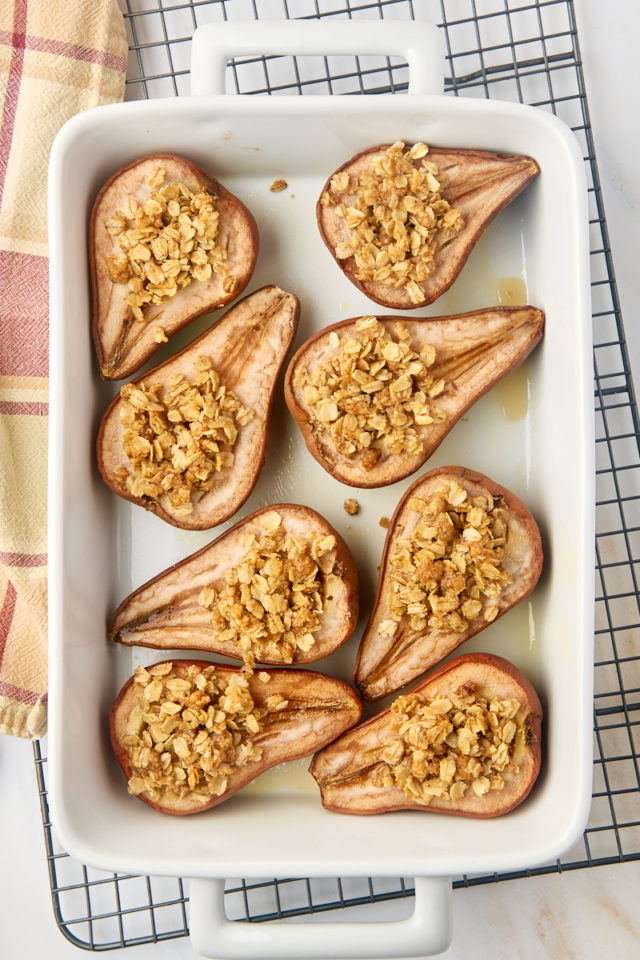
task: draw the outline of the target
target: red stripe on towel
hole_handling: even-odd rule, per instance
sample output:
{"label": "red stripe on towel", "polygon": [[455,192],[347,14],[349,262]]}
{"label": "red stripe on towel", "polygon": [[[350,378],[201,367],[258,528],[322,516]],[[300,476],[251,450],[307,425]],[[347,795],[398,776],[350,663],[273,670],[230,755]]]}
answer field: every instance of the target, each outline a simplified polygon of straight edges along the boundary
{"label": "red stripe on towel", "polygon": [[0,551],[0,562],[6,566],[11,567],[32,568],[47,566],[48,558],[47,554],[29,554],[8,552]]}
{"label": "red stripe on towel", "polygon": [[46,704],[47,700],[47,693],[39,693],[21,688],[4,681],[0,681],[0,696],[4,696],[12,699],[16,701],[30,705],[35,705],[41,702]]}
{"label": "red stripe on towel", "polygon": [[3,111],[0,123],[0,203],[1,205],[13,134],[15,119],[18,104],[25,50],[27,18],[27,0],[15,0],[13,30],[11,41],[12,49]]}
{"label": "red stripe on towel", "polygon": [[48,373],[48,259],[41,256],[0,250],[0,375],[46,377]]}
{"label": "red stripe on towel", "polygon": [[[67,58],[90,63],[116,70],[126,71],[127,65],[127,59],[105,51],[86,47],[60,40],[53,40],[46,38],[27,34],[24,39],[24,46],[26,50],[63,56]],[[0,44],[7,45],[13,45],[15,35],[7,31],[0,31]]]}
{"label": "red stripe on towel", "polygon": [[35,401],[0,401],[0,415],[23,415],[48,416],[48,403]]}
{"label": "red stripe on towel", "polygon": [[0,614],[0,667],[1,667],[7,640],[13,620],[17,596],[14,585],[9,580]]}

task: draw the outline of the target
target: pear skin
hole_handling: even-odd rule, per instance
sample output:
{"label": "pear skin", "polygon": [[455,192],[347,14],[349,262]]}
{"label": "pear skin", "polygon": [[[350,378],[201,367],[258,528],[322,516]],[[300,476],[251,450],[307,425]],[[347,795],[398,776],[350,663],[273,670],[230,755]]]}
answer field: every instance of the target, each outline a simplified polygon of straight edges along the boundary
{"label": "pear skin", "polygon": [[[255,266],[259,244],[257,227],[253,216],[243,203],[214,178],[190,161],[174,155],[159,154],[139,159],[117,171],[99,191],[93,208],[90,223],[90,262],[93,297],[93,336],[101,374],[104,379],[122,379],[137,371],[159,347],[158,334],[161,329],[167,338],[199,315],[219,309],[239,297],[249,282]],[[223,276],[214,272],[209,280],[193,280],[174,295],[158,303],[145,304],[142,309],[143,322],[136,321],[126,300],[129,290],[126,284],[113,283],[109,275],[107,261],[112,254],[119,252],[118,237],[110,234],[106,222],[132,198],[141,206],[150,195],[149,181],[160,167],[167,174],[162,185],[183,182],[194,192],[203,186],[215,199],[215,208],[220,214],[217,241],[226,249],[229,272]],[[228,278],[233,278],[235,284],[229,289]]]}
{"label": "pear skin", "polygon": [[115,398],[102,419],[97,440],[98,466],[106,483],[118,495],[144,507],[169,523],[184,529],[207,529],[223,522],[236,512],[252,491],[265,459],[270,412],[278,376],[296,332],[299,312],[298,298],[274,286],[267,286],[248,296],[230,309],[220,321],[176,355],[132,382],[139,383],[168,385],[173,375],[182,374],[190,381],[195,376],[197,356],[203,354],[211,358],[213,368],[220,374],[221,384],[254,413],[253,420],[239,428],[232,466],[222,468],[211,491],[192,493],[193,512],[185,515],[178,514],[164,495],[157,500],[146,497],[135,498],[129,493],[120,473],[121,468],[132,471],[122,445],[123,426],[120,417],[123,402],[120,396]]}
{"label": "pear skin", "polygon": [[[412,301],[406,287],[387,286],[376,280],[358,280],[355,258],[340,259],[334,254],[338,245],[348,240],[350,233],[343,218],[338,217],[332,205],[317,204],[317,219],[320,232],[327,247],[347,278],[373,301],[391,309],[409,310],[430,304],[443,294],[454,282],[480,236],[497,214],[523,191],[540,172],[538,164],[531,157],[520,155],[504,155],[476,150],[435,148],[431,146],[426,158],[438,166],[438,175],[444,178],[443,196],[453,208],[460,209],[465,225],[434,254],[434,270],[422,284],[424,298],[416,303]],[[320,197],[327,191],[334,176],[342,171],[348,171],[351,176],[360,176],[374,160],[383,155],[390,145],[386,144],[373,147],[353,157],[335,171],[324,186]],[[334,196],[347,207],[351,205],[352,195],[347,193]],[[413,160],[414,166],[418,167],[422,160]],[[412,147],[407,143],[405,153]]]}
{"label": "pear skin", "polygon": [[[345,320],[327,327],[305,342],[292,357],[285,376],[285,397],[287,404],[311,454],[335,478],[343,483],[360,488],[369,488],[387,485],[405,478],[423,466],[455,424],[475,402],[508,373],[522,363],[542,338],[545,314],[533,306],[483,309],[449,317],[413,318],[386,316],[377,318],[391,336],[398,321],[402,322],[410,333],[409,345],[416,354],[429,342],[436,350],[436,361],[429,371],[435,380],[445,379],[444,391],[429,403],[446,415],[443,421],[414,426],[422,441],[422,449],[416,452],[392,452],[383,444],[372,444],[382,452],[378,460],[372,467],[365,467],[361,450],[350,456],[338,449],[330,431],[319,423],[312,409],[304,400],[304,385],[295,382],[300,373],[332,360],[340,354],[342,341],[358,337],[356,326],[359,318]],[[340,345],[331,345],[332,332],[339,338]]]}
{"label": "pear skin", "polygon": [[[354,691],[344,682],[313,671],[275,669],[263,671],[248,678],[249,690],[255,705],[262,708],[269,697],[278,696],[288,702],[283,710],[270,711],[254,740],[262,749],[262,757],[237,768],[228,775],[226,788],[220,796],[213,796],[204,803],[193,799],[191,793],[181,798],[167,797],[166,787],[162,787],[160,798],[154,801],[148,791],[137,795],[139,799],[161,812],[177,815],[197,813],[222,803],[263,772],[279,764],[309,756],[358,722],[361,715],[361,704]],[[140,685],[135,683],[132,676],[125,684],[111,709],[110,718],[111,741],[115,756],[128,780],[132,774],[129,756],[123,741],[126,736],[140,733],[145,703]],[[194,665],[201,670],[214,665],[216,672],[228,676],[240,672],[239,668],[207,662],[190,660],[173,660],[171,677],[184,678],[189,667]]]}
{"label": "pear skin", "polygon": [[390,558],[401,540],[409,538],[421,515],[411,508],[410,504],[413,497],[425,499],[453,480],[467,491],[469,497],[483,496],[494,500],[494,510],[506,525],[504,552],[501,565],[513,578],[490,604],[498,608],[494,621],[529,595],[536,585],[542,569],[543,555],[539,529],[531,513],[516,495],[487,477],[462,467],[441,467],[427,473],[415,481],[400,501],[390,522],[381,561],[377,592],[372,612],[361,640],[353,679],[365,700],[376,700],[396,691],[438,665],[460,645],[490,624],[484,615],[488,604],[486,597],[479,615],[469,619],[467,628],[462,632],[451,629],[436,629],[428,625],[423,631],[413,632],[406,614],[399,624],[395,635],[389,636],[379,629],[387,616],[388,600],[393,590],[393,583]]}
{"label": "pear skin", "polygon": [[[351,553],[346,543],[324,518],[308,507],[291,504],[278,504],[261,509],[238,523],[207,546],[145,583],[122,602],[110,620],[109,637],[123,644],[145,646],[161,649],[185,649],[211,652],[242,660],[243,654],[234,641],[221,639],[213,625],[210,612],[199,604],[199,595],[203,587],[223,588],[227,571],[241,564],[245,552],[244,537],[253,533],[258,540],[263,532],[259,522],[265,513],[276,510],[287,535],[303,540],[334,536],[336,545],[327,556],[327,572],[321,574],[323,605],[319,629],[314,635],[314,643],[308,651],[297,649],[293,664],[313,662],[332,653],[346,642],[353,632],[358,621],[358,575]],[[275,660],[262,659],[264,663],[283,663]]]}
{"label": "pear skin", "polygon": [[506,814],[520,804],[531,791],[540,770],[542,709],[539,699],[531,683],[508,660],[488,654],[478,653],[456,657],[433,673],[411,691],[428,699],[437,699],[459,691],[472,692],[489,700],[496,698],[519,700],[518,718],[522,721],[521,735],[515,744],[512,759],[518,770],[502,772],[504,786],[501,790],[493,789],[479,797],[470,786],[458,800],[435,797],[426,805],[413,801],[395,784],[386,787],[375,783],[375,772],[380,763],[375,758],[381,747],[396,737],[391,728],[391,714],[388,708],[345,734],[316,754],[309,769],[318,783],[324,808],[340,813],[365,815],[400,810],[409,810],[481,818],[488,818]]}

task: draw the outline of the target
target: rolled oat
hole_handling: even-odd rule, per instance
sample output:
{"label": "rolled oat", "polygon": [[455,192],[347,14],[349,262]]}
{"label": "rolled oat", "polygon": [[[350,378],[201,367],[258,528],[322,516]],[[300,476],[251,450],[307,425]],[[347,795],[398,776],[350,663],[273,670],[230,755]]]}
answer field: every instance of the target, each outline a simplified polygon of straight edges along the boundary
{"label": "rolled oat", "polygon": [[113,283],[128,285],[126,301],[131,307],[134,318],[140,322],[144,321],[143,306],[165,301],[194,280],[207,281],[214,273],[224,277],[224,292],[231,293],[236,285],[236,278],[229,274],[226,244],[219,240],[220,215],[215,205],[217,198],[200,185],[194,191],[183,182],[165,183],[166,171],[160,167],[154,170],[149,180],[150,193],[140,206],[133,197],[106,222],[106,230],[118,241],[119,251],[107,257],[108,276]]}
{"label": "rolled oat", "polygon": [[320,628],[325,601],[325,576],[333,567],[336,542],[334,535],[317,535],[311,540],[286,533],[278,511],[269,511],[260,518],[261,534],[247,533],[243,542],[245,552],[240,564],[227,571],[225,584],[218,589],[211,586],[203,588],[199,597],[200,605],[211,612],[211,620],[219,641],[234,643],[249,670],[260,660],[292,663],[297,652],[309,652],[315,643],[315,635]]}
{"label": "rolled oat", "polygon": [[453,480],[427,498],[412,497],[407,507],[419,515],[409,537],[397,541],[391,554],[389,574],[392,586],[387,603],[387,618],[383,623],[384,635],[394,636],[402,620],[407,618],[410,631],[416,633],[431,629],[463,632],[468,629],[470,621],[480,617],[488,623],[498,615],[498,597],[513,578],[503,566],[507,529],[505,518],[490,495],[470,497],[461,485]]}
{"label": "rolled oat", "polygon": [[445,198],[446,178],[428,157],[428,146],[419,142],[407,149],[402,141],[397,141],[380,156],[375,156],[359,176],[350,176],[346,169],[332,177],[329,188],[321,197],[321,205],[333,207],[335,213],[344,223],[348,231],[348,239],[338,244],[335,250],[336,258],[343,260],[353,258],[356,265],[355,277],[361,281],[371,281],[395,288],[406,287],[413,304],[424,301],[424,291],[421,285],[433,272],[435,255],[464,225],[460,211],[451,207]]}
{"label": "rolled oat", "polygon": [[148,668],[138,667],[133,682],[142,689],[143,705],[130,715],[126,735],[121,739],[130,763],[129,792],[135,795],[144,793],[154,802],[174,802],[187,799],[203,805],[226,792],[229,776],[240,767],[259,762],[263,749],[255,742],[269,713],[281,711],[287,702],[277,695],[267,698],[265,707],[256,707],[250,692],[247,678],[240,673],[216,670],[215,666],[190,665],[177,668],[170,662]]}
{"label": "rolled oat", "polygon": [[423,449],[423,440],[417,427],[444,421],[446,415],[438,408],[437,399],[446,387],[444,379],[433,375],[431,371],[436,359],[434,346],[426,342],[418,354],[410,345],[410,332],[402,321],[396,322],[392,333],[375,316],[359,318],[354,332],[341,335],[335,330],[329,336],[329,345],[337,350],[330,358],[312,368],[300,364],[294,378],[294,386],[302,389],[304,402],[313,416],[315,429],[329,435],[340,453],[350,458],[358,457],[363,468],[370,471],[384,454],[417,453]]}
{"label": "rolled oat", "polygon": [[391,736],[375,755],[379,763],[374,775],[374,782],[381,787],[399,787],[408,798],[419,804],[428,805],[434,800],[458,801],[471,791],[477,796],[482,796],[491,790],[503,790],[504,775],[518,772],[513,754],[525,739],[524,717],[519,700],[485,696],[467,685],[448,695],[430,698],[419,693],[400,696],[391,706]]}
{"label": "rolled oat", "polygon": [[239,430],[253,419],[254,413],[225,388],[207,356],[199,355],[196,360],[197,374],[192,382],[180,374],[174,375],[166,388],[159,384],[146,386],[144,382],[125,384],[121,390],[122,405],[120,415],[123,426],[122,445],[129,462],[129,469],[121,467],[117,477],[134,497],[156,500],[166,497],[171,508],[180,516],[193,512],[192,495],[197,492],[204,493],[212,489],[219,474],[233,465],[234,459],[233,449],[237,440]]}

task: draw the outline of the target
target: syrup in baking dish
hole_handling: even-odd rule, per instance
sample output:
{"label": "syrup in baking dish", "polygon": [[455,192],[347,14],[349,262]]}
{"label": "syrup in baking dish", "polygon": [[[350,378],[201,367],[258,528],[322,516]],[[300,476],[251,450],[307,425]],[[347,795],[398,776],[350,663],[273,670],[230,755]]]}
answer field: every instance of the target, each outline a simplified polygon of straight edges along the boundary
{"label": "syrup in baking dish", "polygon": [[499,278],[497,284],[498,305],[502,306],[523,306],[527,304],[527,288],[523,279],[517,276]]}
{"label": "syrup in baking dish", "polygon": [[[492,392],[501,409],[502,414],[505,419],[512,422],[524,419],[529,409],[530,387],[529,365],[527,360],[492,388]],[[495,277],[497,303],[501,306],[526,306],[528,298],[526,282],[519,276]]]}
{"label": "syrup in baking dish", "polygon": [[512,371],[502,380],[495,384],[490,393],[497,402],[505,420],[512,422],[522,420],[528,413],[530,397],[530,379],[529,362],[527,358],[519,367]]}
{"label": "syrup in baking dish", "polygon": [[315,781],[308,770],[312,758],[310,756],[294,761],[284,763],[266,771],[242,789],[244,794],[252,793],[267,794],[287,792],[292,793],[318,794],[318,788]]}
{"label": "syrup in baking dish", "polygon": [[[528,599],[516,605],[505,617],[504,625],[508,632],[509,644],[517,647],[518,664],[523,664],[522,668],[532,665],[531,656],[537,641],[534,607],[532,600]],[[509,651],[502,655],[509,657]]]}
{"label": "syrup in baking dish", "polygon": [[518,667],[533,683],[538,676],[541,652],[538,624],[537,599],[535,594],[519,603],[488,627],[456,650],[454,656],[468,652],[489,652],[517,663]]}

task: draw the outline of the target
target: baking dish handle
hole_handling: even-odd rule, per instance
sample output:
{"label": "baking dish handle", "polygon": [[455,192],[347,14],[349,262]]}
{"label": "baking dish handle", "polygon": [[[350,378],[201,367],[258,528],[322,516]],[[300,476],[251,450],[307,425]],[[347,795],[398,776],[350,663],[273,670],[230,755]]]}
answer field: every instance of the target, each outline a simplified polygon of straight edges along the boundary
{"label": "baking dish handle", "polygon": [[444,50],[440,30],[433,24],[411,21],[337,21],[296,20],[292,21],[235,21],[206,24],[196,29],[193,35],[191,69],[191,95],[225,94],[225,67],[230,58],[257,55],[392,55],[402,57],[409,66],[408,94],[440,94],[443,90],[443,72]]}
{"label": "baking dish handle", "polygon": [[221,960],[315,960],[366,958],[423,957],[443,952],[450,944],[450,877],[415,878],[415,910],[409,918],[395,921],[355,921],[299,922],[288,920],[253,923],[227,920],[224,908],[224,880],[192,879],[190,883],[190,935],[194,950],[205,957]]}

